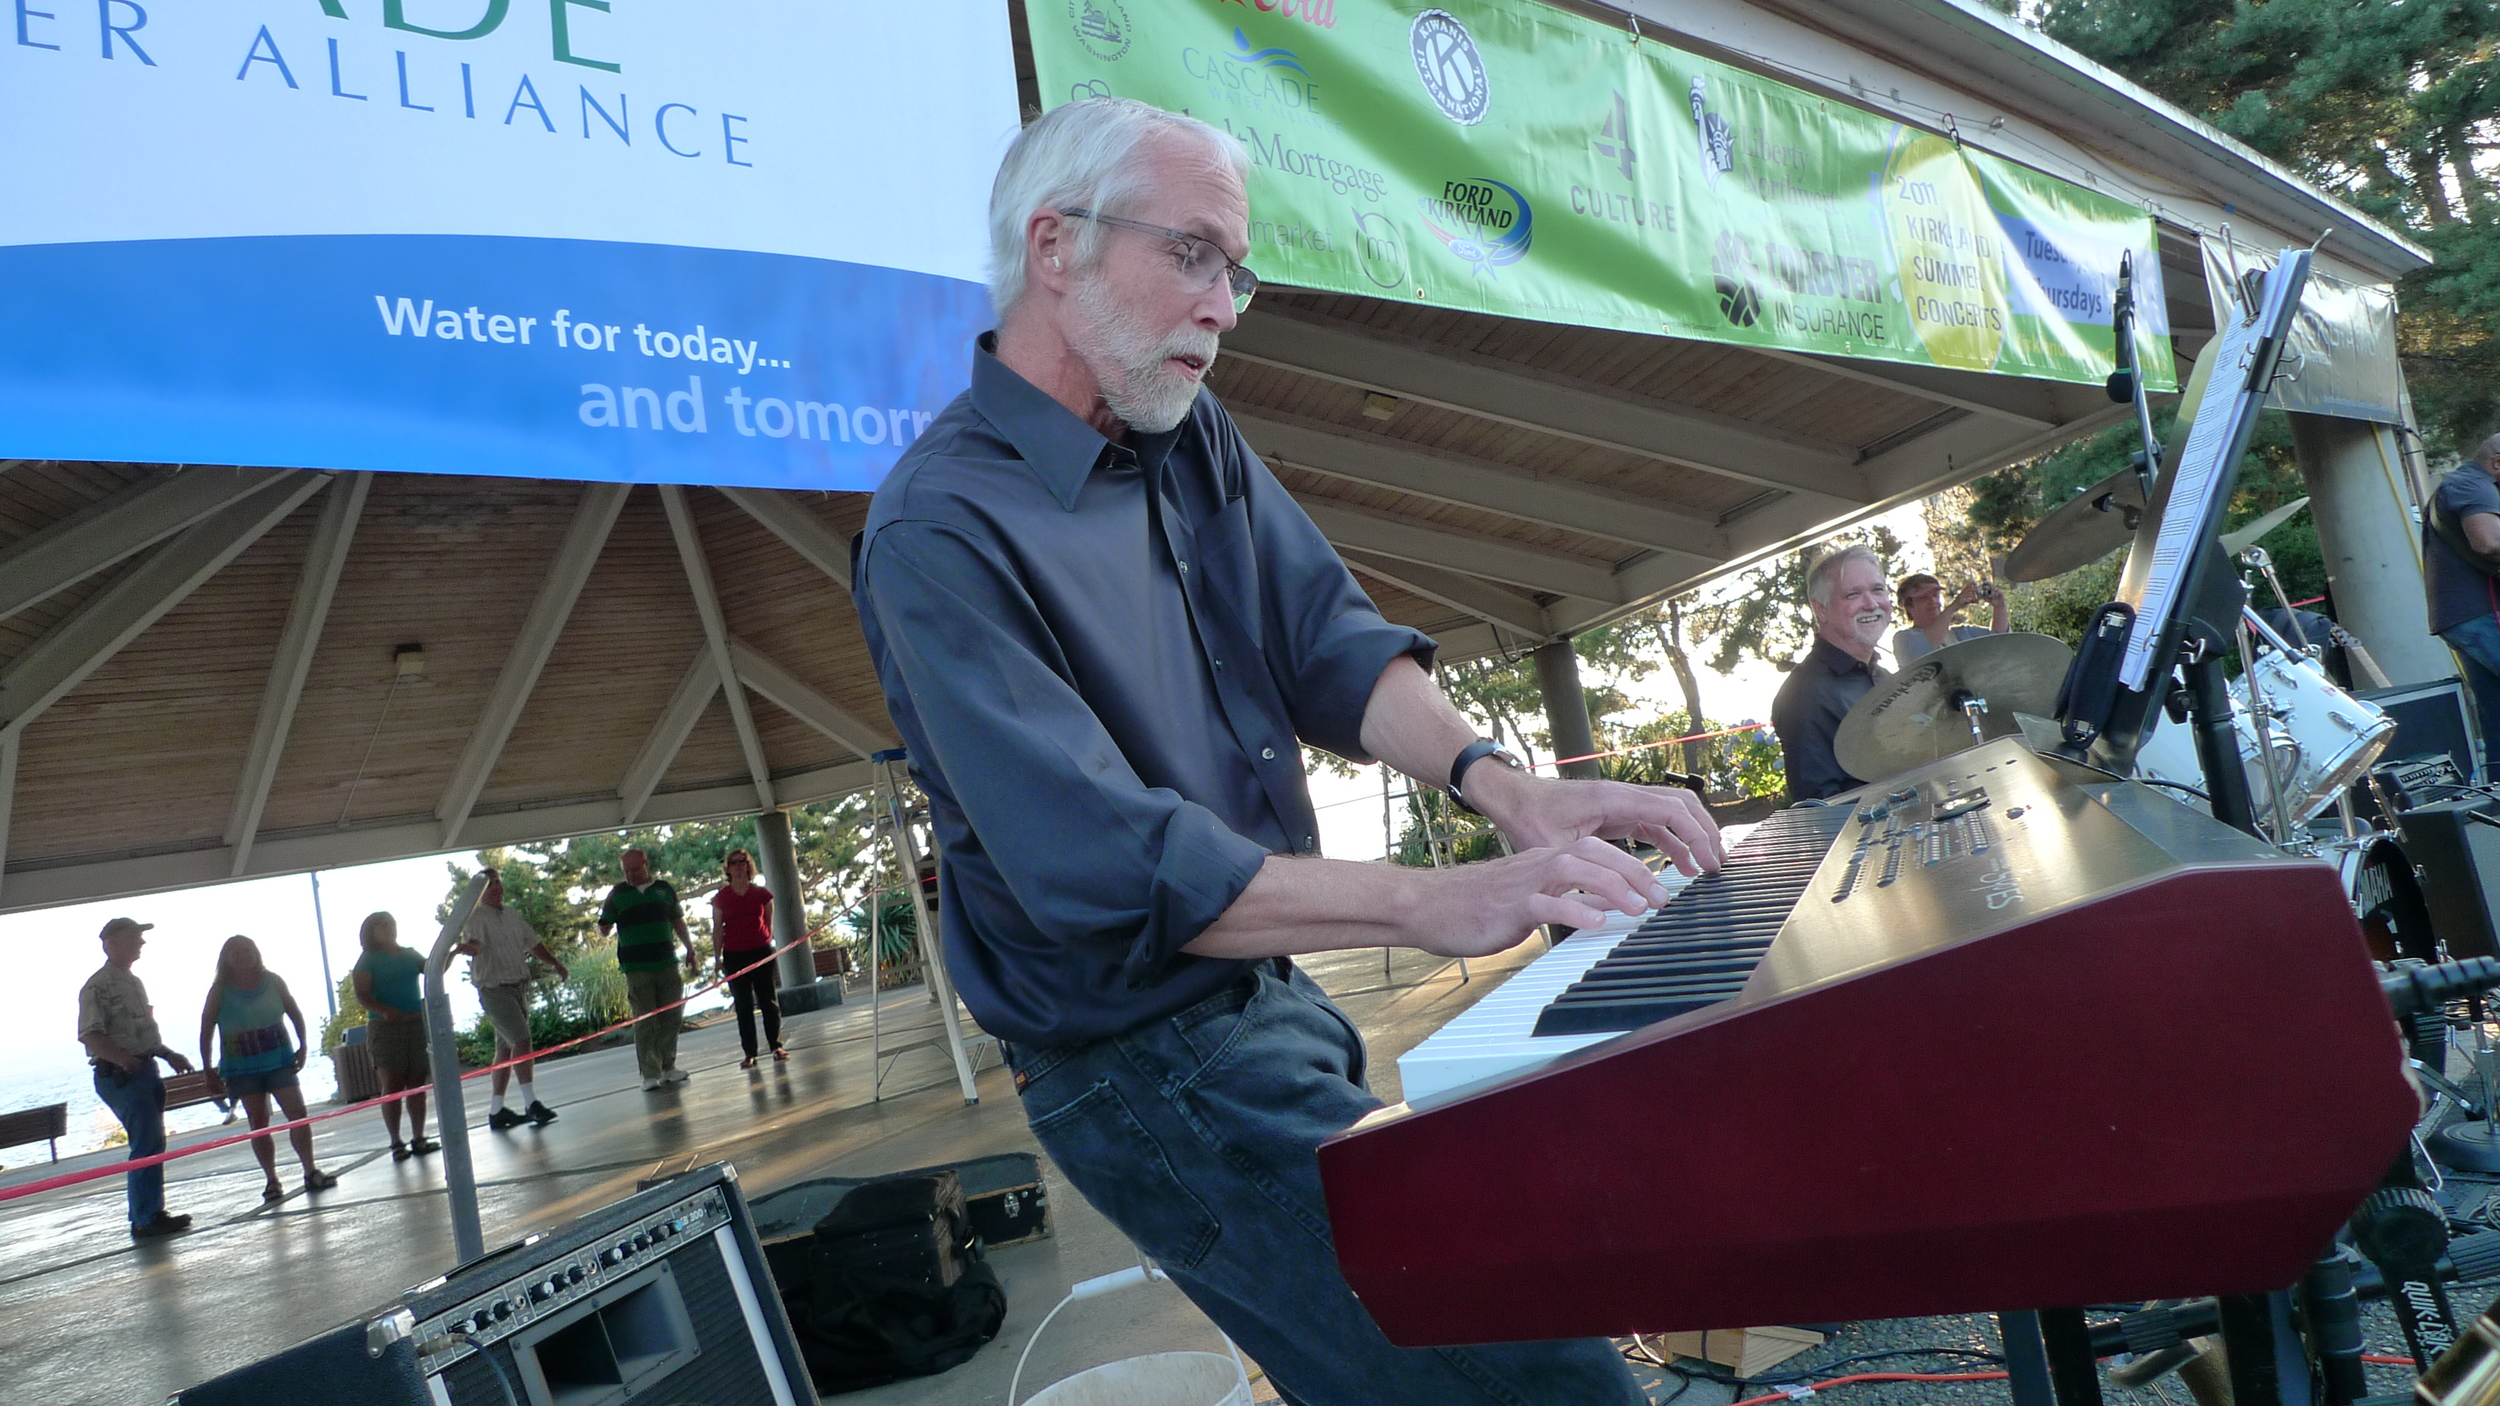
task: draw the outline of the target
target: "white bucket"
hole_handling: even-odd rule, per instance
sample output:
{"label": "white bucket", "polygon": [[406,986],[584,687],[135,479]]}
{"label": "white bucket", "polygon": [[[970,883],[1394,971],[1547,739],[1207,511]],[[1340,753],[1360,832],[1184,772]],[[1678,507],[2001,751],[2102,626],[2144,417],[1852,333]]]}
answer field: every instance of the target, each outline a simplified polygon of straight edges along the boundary
{"label": "white bucket", "polygon": [[1251,1406],[1252,1390],[1235,1358],[1211,1353],[1181,1351],[1159,1353],[1119,1360],[1067,1377],[1029,1398],[1024,1406]]}

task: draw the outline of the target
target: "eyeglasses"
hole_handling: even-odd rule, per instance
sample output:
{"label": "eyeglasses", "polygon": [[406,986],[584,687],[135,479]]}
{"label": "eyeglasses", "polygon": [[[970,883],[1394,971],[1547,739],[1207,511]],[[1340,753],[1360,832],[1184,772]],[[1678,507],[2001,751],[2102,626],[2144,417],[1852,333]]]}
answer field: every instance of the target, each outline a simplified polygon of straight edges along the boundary
{"label": "eyeglasses", "polygon": [[1236,313],[1245,311],[1259,286],[1258,276],[1245,266],[1228,258],[1215,244],[1184,231],[1101,214],[1082,208],[1061,209],[1061,216],[1084,219],[1168,240],[1178,247],[1174,250],[1181,274],[1194,290],[1203,291],[1214,286],[1220,278],[1228,283]]}

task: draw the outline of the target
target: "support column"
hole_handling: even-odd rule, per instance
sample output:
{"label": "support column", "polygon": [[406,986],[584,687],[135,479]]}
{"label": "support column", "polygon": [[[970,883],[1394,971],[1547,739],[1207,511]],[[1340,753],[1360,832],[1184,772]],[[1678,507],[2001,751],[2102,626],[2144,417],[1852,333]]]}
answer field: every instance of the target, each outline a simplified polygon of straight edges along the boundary
{"label": "support column", "polygon": [[2352,419],[2297,413],[2289,415],[2297,456],[2309,494],[2339,623],[2359,638],[2396,685],[2453,676],[2457,669],[2448,651],[2429,631],[2419,552],[2420,525],[2402,483],[2402,462],[2393,429]]}
{"label": "support column", "polygon": [[[1597,751],[1571,640],[1565,638],[1537,648],[1533,654],[1555,758],[1585,757]],[[1565,777],[1596,778],[1601,774],[1599,764],[1593,760],[1566,763],[1557,769]]]}
{"label": "support column", "polygon": [[[766,888],[774,895],[772,936],[776,947],[797,940],[806,930],[803,892],[787,813],[774,809],[755,816],[759,865]],[[782,951],[777,958],[777,998],[784,1013],[799,1013],[841,1003],[842,991],[840,980],[818,981],[810,948],[804,944]]]}

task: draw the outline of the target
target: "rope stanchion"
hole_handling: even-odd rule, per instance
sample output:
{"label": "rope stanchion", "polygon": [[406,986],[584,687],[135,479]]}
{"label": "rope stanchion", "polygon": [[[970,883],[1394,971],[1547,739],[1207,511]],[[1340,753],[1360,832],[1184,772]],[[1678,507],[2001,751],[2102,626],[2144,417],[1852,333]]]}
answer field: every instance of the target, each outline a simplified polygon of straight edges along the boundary
{"label": "rope stanchion", "polygon": [[[382,1094],[367,1100],[160,1153],[58,1174],[0,1190],[0,1204],[251,1142],[433,1092],[428,1085]],[[683,1006],[776,959],[782,952],[811,942],[860,904],[902,890],[898,886],[871,891],[797,938],[766,951],[762,958],[682,996],[679,1000],[548,1047],[534,1049],[528,1054],[463,1072],[462,1083],[523,1063],[544,1059]]]}

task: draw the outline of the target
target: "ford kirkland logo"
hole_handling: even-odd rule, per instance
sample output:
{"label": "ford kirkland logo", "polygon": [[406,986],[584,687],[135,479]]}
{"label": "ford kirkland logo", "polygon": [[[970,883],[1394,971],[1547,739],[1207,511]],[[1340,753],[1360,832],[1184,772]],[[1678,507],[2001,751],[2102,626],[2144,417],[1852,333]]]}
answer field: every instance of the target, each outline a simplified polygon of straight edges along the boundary
{"label": "ford kirkland logo", "polygon": [[1410,49],[1419,78],[1428,95],[1449,119],[1461,125],[1475,125],[1483,119],[1489,107],[1489,79],[1480,52],[1463,24],[1448,12],[1432,8],[1419,15],[1410,27]]}
{"label": "ford kirkland logo", "polygon": [[1491,275],[1498,268],[1519,262],[1527,254],[1532,237],[1532,212],[1528,201],[1514,187],[1488,178],[1446,182],[1442,196],[1420,201],[1425,224],[1453,256],[1473,266],[1478,275]]}

